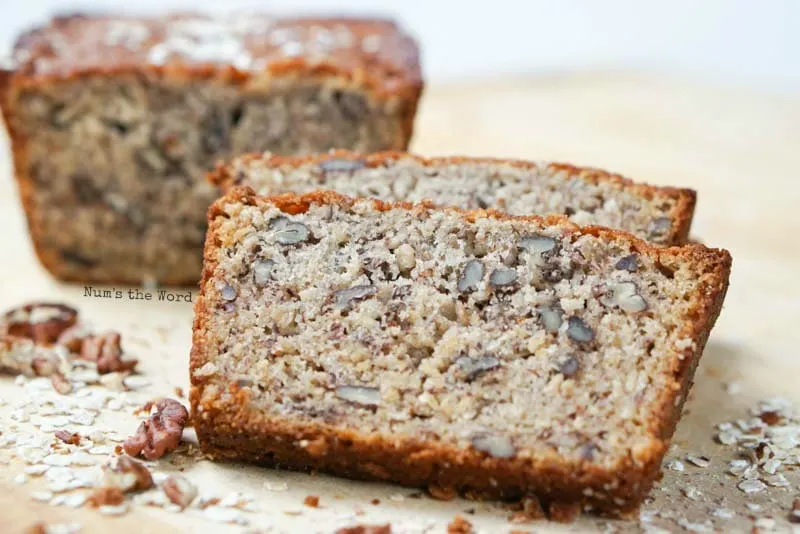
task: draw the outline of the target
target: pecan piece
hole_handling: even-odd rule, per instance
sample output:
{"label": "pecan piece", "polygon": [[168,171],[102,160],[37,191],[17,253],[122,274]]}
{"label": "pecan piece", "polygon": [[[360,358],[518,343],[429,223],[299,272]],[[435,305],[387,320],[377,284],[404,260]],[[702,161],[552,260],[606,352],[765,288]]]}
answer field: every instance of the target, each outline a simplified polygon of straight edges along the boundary
{"label": "pecan piece", "polygon": [[122,349],[120,343],[121,339],[119,333],[110,331],[99,335],[94,335],[86,337],[83,341],[80,356],[81,359],[97,362],[97,373],[104,374],[113,372],[130,371],[134,369],[138,361],[133,359],[127,360],[122,359]]}
{"label": "pecan piece", "polygon": [[70,432],[67,430],[63,429],[55,432],[54,436],[64,443],[72,445],[79,445],[81,440],[80,435],[75,432]]}
{"label": "pecan piece", "polygon": [[51,384],[54,390],[58,393],[62,395],[67,395],[72,392],[73,388],[72,383],[64,375],[59,372],[55,372],[51,374]]}
{"label": "pecan piece", "polygon": [[89,505],[96,508],[102,506],[115,506],[123,503],[125,499],[124,493],[119,488],[103,486],[95,489],[86,501]]}
{"label": "pecan piece", "polygon": [[103,467],[104,479],[105,486],[117,488],[123,492],[146,490],[154,486],[152,476],[148,468],[143,464],[127,456],[120,456],[111,463]]}
{"label": "pecan piece", "polygon": [[39,345],[51,345],[56,342],[61,333],[74,325],[77,321],[77,310],[63,304],[42,302],[29,304],[9,310],[3,315],[2,322],[6,335],[30,339]]}
{"label": "pecan piece", "polygon": [[347,527],[343,527],[337,530],[334,534],[391,534],[391,527],[389,523],[382,525],[356,525]]}
{"label": "pecan piece", "polygon": [[183,476],[179,475],[170,475],[163,483],[162,488],[169,501],[179,506],[183,509],[189,506],[196,497],[198,493],[196,486]]}
{"label": "pecan piece", "polygon": [[473,534],[473,528],[471,523],[461,516],[457,515],[447,526],[447,534]]}
{"label": "pecan piece", "polygon": [[181,441],[182,433],[188,419],[188,411],[181,403],[172,399],[161,399],[156,405],[156,412],[140,424],[135,434],[129,437],[123,444],[124,451],[129,455],[135,457],[140,454],[149,460],[154,460],[175,449]]}

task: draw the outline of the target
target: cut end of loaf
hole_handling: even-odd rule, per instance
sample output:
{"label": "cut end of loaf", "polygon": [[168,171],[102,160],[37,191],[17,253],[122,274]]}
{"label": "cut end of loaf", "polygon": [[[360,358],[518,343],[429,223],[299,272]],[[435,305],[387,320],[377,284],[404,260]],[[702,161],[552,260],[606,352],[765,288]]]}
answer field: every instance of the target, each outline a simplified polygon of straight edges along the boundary
{"label": "cut end of loaf", "polygon": [[263,198],[243,187],[218,200],[211,209],[201,295],[197,303],[191,368],[193,413],[202,447],[218,456],[300,468],[318,468],[347,476],[395,481],[405,485],[436,487],[491,498],[515,498],[534,493],[546,501],[578,502],[592,510],[619,515],[636,509],[656,477],[697,363],[724,296],[730,265],[729,253],[700,246],[660,249],[623,233],[600,228],[579,228],[561,218],[513,217],[494,211],[473,212],[345,197],[331,192]]}

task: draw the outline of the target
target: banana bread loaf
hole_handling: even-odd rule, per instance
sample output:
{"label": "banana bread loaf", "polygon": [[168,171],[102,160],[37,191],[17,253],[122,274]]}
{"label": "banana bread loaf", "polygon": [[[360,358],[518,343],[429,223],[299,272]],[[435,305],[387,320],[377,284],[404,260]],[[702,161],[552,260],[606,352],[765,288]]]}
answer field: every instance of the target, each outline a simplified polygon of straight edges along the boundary
{"label": "banana bread loaf", "polygon": [[194,284],[200,277],[206,211],[216,194],[204,179],[217,160],[252,150],[301,155],[340,147],[363,151],[405,148],[410,138],[415,110],[422,86],[416,44],[391,21],[347,19],[279,19],[249,14],[221,19],[182,15],[146,19],[99,16],[67,16],[25,34],[16,42],[13,71],[0,71],[0,102],[10,134],[18,182],[35,248],[43,264],[55,275],[66,280],[129,283],[153,280],[168,284]]}
{"label": "banana bread loaf", "polygon": [[472,211],[346,197],[330,192],[260,198],[250,188],[235,188],[211,207],[200,296],[196,303],[190,369],[194,423],[202,448],[213,456],[302,469],[320,469],[348,477],[383,480],[427,488],[438,497],[460,492],[472,497],[514,499],[533,494],[550,506],[575,506],[622,516],[635,510],[655,481],[708,335],[718,315],[727,288],[731,259],[727,251],[696,245],[660,249],[622,232],[596,227],[577,227],[562,217],[514,217],[494,211]]}
{"label": "banana bread loaf", "polygon": [[682,244],[687,240],[695,204],[695,192],[691,190],[636,184],[625,178],[596,169],[575,167],[568,165],[482,158],[441,158],[427,159],[409,154],[392,152],[364,155],[343,151],[308,157],[287,157],[263,155],[247,155],[219,167],[209,175],[211,182],[226,188],[240,184],[252,186],[259,194],[270,195],[288,192],[303,193],[320,189],[333,190],[349,196],[372,197],[387,201],[419,201],[427,199],[442,205],[466,209],[495,208],[516,215],[565,214],[578,225],[600,225],[625,230],[658,245]]}

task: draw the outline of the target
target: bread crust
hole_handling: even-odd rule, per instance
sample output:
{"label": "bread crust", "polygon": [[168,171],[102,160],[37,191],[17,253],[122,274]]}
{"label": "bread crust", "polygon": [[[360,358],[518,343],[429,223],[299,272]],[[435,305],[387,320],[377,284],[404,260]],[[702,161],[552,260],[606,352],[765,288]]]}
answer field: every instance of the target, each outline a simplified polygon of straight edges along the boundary
{"label": "bread crust", "polygon": [[[370,154],[361,154],[345,150],[335,150],[325,154],[302,156],[284,156],[269,154],[249,154],[241,156],[232,162],[218,165],[216,169],[208,174],[208,180],[225,191],[239,184],[240,180],[236,173],[236,166],[257,163],[267,167],[284,167],[291,168],[314,164],[333,159],[356,160],[362,161],[368,167],[391,166],[395,161],[403,159],[414,161],[424,167],[436,167],[461,164],[487,164],[506,165],[520,169],[530,169],[538,167],[536,161],[482,157],[455,156],[426,158],[412,153],[397,151],[386,151]],[[674,199],[676,203],[672,215],[675,222],[665,239],[671,246],[687,243],[696,203],[696,193],[693,189],[656,186],[637,182],[618,174],[591,167],[580,167],[564,163],[549,163],[547,167],[555,172],[563,172],[571,176],[577,176],[593,184],[608,183],[621,190],[625,190],[649,200],[659,197]]]}
{"label": "bread crust", "polygon": [[[423,87],[418,46],[392,20],[344,18],[296,18],[276,19],[276,30],[292,28],[310,32],[314,28],[346,28],[358,42],[365,37],[376,36],[385,41],[376,52],[355,48],[333,52],[321,60],[309,54],[281,55],[266,37],[244,41],[245,48],[254,57],[269,58],[261,69],[237,69],[234,65],[197,60],[184,56],[163,64],[151,64],[146,51],[162,42],[169,25],[192,19],[212,21],[206,17],[189,14],[178,14],[160,18],[129,18],[72,14],[53,18],[49,25],[31,30],[20,36],[14,47],[15,69],[0,71],[0,105],[9,135],[16,180],[35,252],[41,263],[54,277],[71,282],[96,282],[139,285],[142,277],[84,275],[68,268],[58,251],[48,246],[34,203],[35,182],[28,172],[27,138],[15,124],[15,103],[17,94],[26,89],[90,79],[133,75],[176,83],[186,83],[201,80],[216,84],[236,85],[243,92],[262,91],[271,85],[288,82],[319,83],[362,90],[374,101],[385,102],[399,107],[400,128],[392,147],[405,150],[413,133],[414,118]],[[103,45],[103,37],[111,25],[120,20],[147,27],[151,36],[135,47]],[[180,273],[159,279],[163,285],[196,285],[197,276]]]}
{"label": "bread crust", "polygon": [[[231,83],[244,84],[263,77],[292,75],[315,77],[333,76],[356,81],[379,97],[411,99],[419,96],[422,85],[419,51],[416,42],[391,19],[339,17],[276,18],[263,14],[242,14],[240,19],[219,19],[191,13],[183,13],[154,18],[78,14],[53,17],[48,25],[28,31],[18,38],[14,47],[14,56],[17,60],[16,73],[33,83],[46,83],[94,74],[111,76],[123,73],[144,71],[183,78],[202,79],[224,77]],[[237,32],[242,23],[260,26],[251,34],[237,33],[243,53],[262,61],[254,65],[237,67],[221,59],[195,56],[189,51],[177,51],[177,61],[150,62],[147,55],[153,48],[167,42],[170,29],[178,24],[216,25],[213,30]],[[343,41],[335,47],[325,47],[323,53],[311,49],[321,41],[317,34],[324,31],[329,41],[333,32],[344,30],[350,46]],[[134,41],[124,42],[125,24],[134,25],[146,34]],[[295,41],[300,47],[285,48],[287,37],[275,36],[279,32],[303,35]],[[375,36],[374,48],[352,45]],[[197,27],[197,35],[202,39],[203,27]],[[251,22],[244,18],[255,17]]]}
{"label": "bread crust", "polygon": [[303,195],[286,194],[274,197],[260,197],[249,187],[235,187],[211,206],[200,294],[196,302],[190,368],[192,417],[202,449],[217,459],[245,460],[264,465],[307,470],[322,470],[350,478],[390,481],[413,487],[426,487],[437,495],[463,494],[469,498],[514,500],[533,493],[546,503],[579,504],[603,515],[632,516],[660,475],[660,465],[676,425],[704,345],[720,311],[727,287],[732,258],[726,250],[710,249],[700,245],[659,248],[624,232],[598,227],[577,227],[561,215],[515,217],[493,210],[464,210],[436,207],[431,204],[390,203],[372,200],[375,209],[444,210],[459,214],[467,223],[483,218],[524,220],[558,226],[571,236],[590,235],[627,242],[634,251],[655,258],[667,267],[681,263],[691,265],[700,277],[700,288],[692,315],[696,318],[679,335],[692,339],[692,345],[676,351],[670,386],[663,390],[647,429],[651,437],[649,445],[628,455],[613,466],[566,460],[555,455],[527,460],[491,458],[478,451],[457,449],[444,444],[408,438],[369,435],[316,422],[297,424],[264,416],[249,405],[250,389],[239,389],[235,383],[208,382],[193,372],[214,358],[214,348],[205,333],[211,314],[206,295],[206,285],[216,270],[218,249],[223,246],[215,232],[227,216],[223,207],[231,202],[259,206],[271,204],[292,215],[306,211],[311,204],[351,205],[355,200],[333,192],[320,191]]}

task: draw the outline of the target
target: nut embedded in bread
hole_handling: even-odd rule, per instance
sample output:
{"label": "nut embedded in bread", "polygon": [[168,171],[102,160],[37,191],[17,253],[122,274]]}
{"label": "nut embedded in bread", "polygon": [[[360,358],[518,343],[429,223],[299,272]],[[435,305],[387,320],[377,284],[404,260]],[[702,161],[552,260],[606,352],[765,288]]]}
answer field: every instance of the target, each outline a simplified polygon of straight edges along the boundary
{"label": "nut embedded in bread", "polygon": [[320,189],[333,190],[346,195],[377,198],[381,200],[418,202],[427,199],[444,206],[454,206],[464,209],[493,208],[515,215],[534,215],[563,214],[578,225],[599,225],[624,230],[658,245],[678,245],[687,241],[695,203],[695,192],[691,190],[645,185],[597,169],[550,163],[482,158],[455,157],[426,159],[407,153],[389,152],[364,155],[340,150],[324,155],[297,157],[287,157],[256,154],[238,158],[209,175],[211,182],[225,189],[238,185],[248,185],[260,194],[305,193]]}
{"label": "nut embedded in bread", "polygon": [[15,46],[13,71],[0,71],[0,102],[12,144],[16,176],[35,248],[43,264],[56,276],[65,280],[137,284],[152,281],[168,284],[195,284],[200,275],[206,211],[216,194],[203,178],[218,160],[249,151],[269,151],[282,154],[305,154],[340,148],[367,151],[406,148],[422,86],[417,48],[413,40],[391,21],[378,19],[316,18],[275,18],[255,13],[221,18],[187,15],[144,18],[75,15],[56,19],[21,36]]}
{"label": "nut embedded in bread", "polygon": [[697,245],[659,249],[625,233],[599,228],[579,228],[560,217],[514,217],[491,211],[472,211],[350,198],[330,192],[263,198],[247,188],[236,188],[211,207],[200,296],[197,301],[190,368],[193,422],[202,448],[214,456],[298,469],[320,469],[347,477],[391,481],[448,495],[457,491],[478,498],[516,499],[535,494],[551,510],[583,509],[621,516],[636,510],[657,477],[705,342],[720,310],[728,282],[731,260],[728,252]]}

